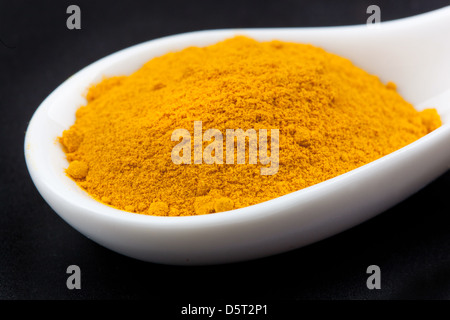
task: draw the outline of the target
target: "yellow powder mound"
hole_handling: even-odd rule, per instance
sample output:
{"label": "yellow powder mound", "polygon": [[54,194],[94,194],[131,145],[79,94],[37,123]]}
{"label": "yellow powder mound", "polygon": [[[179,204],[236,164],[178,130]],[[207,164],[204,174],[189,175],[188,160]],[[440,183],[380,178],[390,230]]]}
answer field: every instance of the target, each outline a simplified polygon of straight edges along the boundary
{"label": "yellow powder mound", "polygon": [[[384,84],[376,77],[355,66],[348,60],[310,45],[274,41],[261,43],[245,37],[237,37],[203,48],[193,47],[152,59],[132,75],[109,78],[91,87],[87,96],[88,103],[77,111],[75,124],[63,133],[60,140],[71,164],[66,172],[95,199],[120,209],[144,214],[163,215],[186,215],[205,214],[245,207],[296,191],[342,174],[384,156],[420,138],[441,125],[440,119],[434,108],[418,112],[396,92],[396,86],[392,83]],[[225,136],[226,129],[279,129],[279,171],[272,175],[262,175],[260,169],[268,166],[260,164],[192,164],[173,164],[171,157],[172,148],[180,142],[170,140],[174,129],[183,128],[194,134],[194,121],[202,121],[203,131],[214,128],[220,130]]]}

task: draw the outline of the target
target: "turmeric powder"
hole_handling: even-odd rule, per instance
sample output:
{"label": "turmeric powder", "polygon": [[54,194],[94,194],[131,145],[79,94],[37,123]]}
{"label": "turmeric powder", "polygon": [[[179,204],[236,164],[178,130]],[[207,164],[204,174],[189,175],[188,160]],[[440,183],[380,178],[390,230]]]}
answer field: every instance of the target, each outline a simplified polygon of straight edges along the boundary
{"label": "turmeric powder", "polygon": [[[74,125],[63,133],[60,139],[69,162],[67,174],[95,199],[116,208],[142,214],[165,216],[180,216],[206,214],[246,207],[299,190],[345,173],[377,159],[407,145],[432,131],[441,125],[440,117],[433,108],[418,112],[398,94],[394,83],[383,84],[378,78],[353,65],[351,61],[311,45],[278,41],[260,42],[241,35],[206,47],[191,47],[152,59],[131,75],[108,78],[92,86],[87,94],[87,104],[78,109]],[[202,121],[204,132],[212,127],[224,133],[228,129],[279,129],[279,171],[272,175],[260,175],[261,163],[227,164],[207,163],[175,164],[171,159],[171,153],[177,142],[171,140],[171,133],[179,127],[194,133],[194,121]],[[211,142],[203,141],[203,148]]]}

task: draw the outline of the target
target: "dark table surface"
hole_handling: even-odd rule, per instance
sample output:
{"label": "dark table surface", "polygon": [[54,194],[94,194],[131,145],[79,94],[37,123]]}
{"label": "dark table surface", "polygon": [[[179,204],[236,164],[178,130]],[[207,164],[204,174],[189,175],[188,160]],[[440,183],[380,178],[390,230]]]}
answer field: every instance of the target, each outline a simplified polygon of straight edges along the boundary
{"label": "dark table surface", "polygon": [[[113,52],[144,41],[172,34],[207,29],[243,27],[291,27],[347,25],[365,23],[367,18],[366,8],[372,4],[380,5],[382,21],[410,16],[449,5],[450,1],[271,1],[94,1],[26,1],[0,2],[0,242],[0,299],[180,299],[187,302],[196,299],[251,299],[450,299],[450,205],[447,199],[450,186],[450,171],[445,174],[413,196],[377,217],[339,235],[291,252],[248,262],[214,266],[186,267],[160,265],[138,261],[118,254],[102,247],[83,236],[63,221],[43,200],[32,183],[24,161],[23,142],[28,121],[43,99],[68,77],[87,65]],[[81,7],[81,30],[67,30],[66,25],[66,9],[71,3]],[[68,290],[66,269],[69,265],[79,265],[82,273],[82,290]],[[380,290],[369,290],[366,286],[368,265],[379,265],[382,277]]]}

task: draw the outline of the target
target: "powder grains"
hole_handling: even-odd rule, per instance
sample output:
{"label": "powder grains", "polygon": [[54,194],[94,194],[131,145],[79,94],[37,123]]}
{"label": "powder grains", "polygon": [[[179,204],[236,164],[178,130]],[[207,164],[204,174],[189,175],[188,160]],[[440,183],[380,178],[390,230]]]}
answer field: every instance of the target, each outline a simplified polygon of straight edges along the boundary
{"label": "powder grains", "polygon": [[[131,75],[108,78],[91,87],[87,95],[87,104],[78,109],[74,125],[63,133],[60,139],[70,163],[66,173],[94,198],[114,207],[132,212],[162,216],[206,214],[249,206],[299,190],[337,176],[375,160],[409,144],[440,126],[441,122],[436,110],[430,108],[419,113],[397,93],[395,83],[384,84],[376,77],[355,66],[348,60],[313,46],[279,41],[261,42],[240,36],[204,48],[192,47],[152,59]],[[261,164],[174,164],[171,159],[171,151],[178,142],[171,141],[171,133],[178,128],[184,128],[193,133],[193,121],[202,121],[203,131],[214,128],[224,132],[228,129],[279,129],[279,171],[272,175],[260,175]]]}

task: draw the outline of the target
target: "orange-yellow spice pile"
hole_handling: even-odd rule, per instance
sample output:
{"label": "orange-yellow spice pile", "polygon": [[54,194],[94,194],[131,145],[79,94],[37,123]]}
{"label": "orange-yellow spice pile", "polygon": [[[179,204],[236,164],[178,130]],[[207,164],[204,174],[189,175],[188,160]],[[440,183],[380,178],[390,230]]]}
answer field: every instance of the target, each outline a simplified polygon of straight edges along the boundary
{"label": "orange-yellow spice pile", "polygon": [[[396,92],[395,83],[384,84],[376,77],[355,66],[348,60],[313,46],[279,41],[261,42],[241,36],[206,47],[192,47],[152,59],[132,75],[108,78],[91,87],[87,95],[87,104],[77,111],[75,124],[63,133],[60,139],[70,163],[66,173],[97,200],[123,210],[139,213],[166,216],[205,214],[245,207],[284,195],[324,181],[373,161],[418,139],[441,125],[440,118],[434,108],[418,112]],[[171,133],[180,127],[194,133],[194,121],[202,121],[203,131],[213,128],[225,133],[227,129],[279,129],[279,169],[275,175],[261,175],[262,164],[204,164],[173,164],[170,153],[178,141],[171,141]]]}

